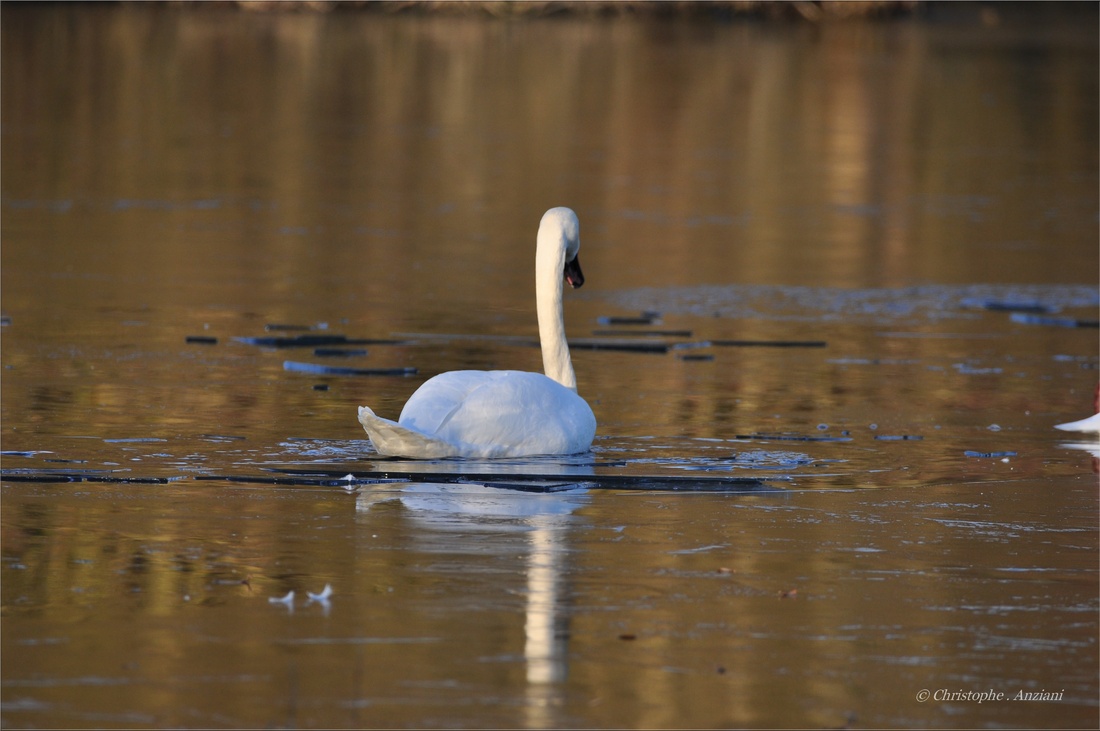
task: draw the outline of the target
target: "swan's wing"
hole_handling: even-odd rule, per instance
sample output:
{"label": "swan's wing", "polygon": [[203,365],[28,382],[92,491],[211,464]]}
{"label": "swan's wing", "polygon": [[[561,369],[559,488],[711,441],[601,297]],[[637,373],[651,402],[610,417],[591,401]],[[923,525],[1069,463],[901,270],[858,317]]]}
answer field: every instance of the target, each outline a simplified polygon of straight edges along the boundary
{"label": "swan's wing", "polygon": [[425,434],[438,434],[453,417],[472,393],[493,381],[493,372],[469,370],[445,372],[431,378],[418,388],[405,404],[399,418],[400,424]]}
{"label": "swan's wing", "polygon": [[[460,402],[451,404],[446,416],[432,433],[445,442],[463,446],[462,457],[508,457],[577,453],[589,450],[595,431],[595,418],[586,402],[573,391],[541,374],[517,371],[484,371],[476,386],[467,390]],[[402,415],[402,423],[421,428],[421,420],[407,421],[408,405]]]}
{"label": "swan's wing", "polygon": [[577,453],[589,450],[595,431],[595,418],[588,404],[573,391],[539,373],[516,371],[454,371],[441,374],[424,383],[407,402],[397,423],[379,417],[366,407],[360,407],[359,418],[377,450],[384,455],[431,459],[445,457],[496,458]]}
{"label": "swan's wing", "polygon": [[456,446],[421,432],[377,416],[369,407],[361,406],[358,411],[358,418],[376,450],[384,456],[393,456],[430,459],[460,456],[461,452]]}

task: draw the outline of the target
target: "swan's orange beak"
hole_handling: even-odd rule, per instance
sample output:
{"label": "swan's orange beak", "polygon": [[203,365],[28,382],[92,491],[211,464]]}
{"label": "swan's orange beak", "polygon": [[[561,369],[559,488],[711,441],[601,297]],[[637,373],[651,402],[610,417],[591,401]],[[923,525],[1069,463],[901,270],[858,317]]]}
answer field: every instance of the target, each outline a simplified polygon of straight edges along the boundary
{"label": "swan's orange beak", "polygon": [[569,283],[572,288],[580,288],[584,283],[584,276],[579,261],[579,255],[571,261],[566,262],[564,268],[564,275],[565,281]]}

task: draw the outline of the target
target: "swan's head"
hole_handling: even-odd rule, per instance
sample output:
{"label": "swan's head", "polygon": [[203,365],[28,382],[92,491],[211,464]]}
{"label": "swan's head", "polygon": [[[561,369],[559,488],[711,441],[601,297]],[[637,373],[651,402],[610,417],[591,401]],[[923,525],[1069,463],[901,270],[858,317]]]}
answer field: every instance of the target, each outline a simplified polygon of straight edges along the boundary
{"label": "swan's head", "polygon": [[564,249],[564,260],[562,276],[573,288],[580,288],[584,282],[584,276],[580,266],[578,255],[580,246],[579,237],[579,221],[574,211],[566,207],[556,207],[547,211],[541,219],[538,237],[540,248],[544,241],[559,251]]}

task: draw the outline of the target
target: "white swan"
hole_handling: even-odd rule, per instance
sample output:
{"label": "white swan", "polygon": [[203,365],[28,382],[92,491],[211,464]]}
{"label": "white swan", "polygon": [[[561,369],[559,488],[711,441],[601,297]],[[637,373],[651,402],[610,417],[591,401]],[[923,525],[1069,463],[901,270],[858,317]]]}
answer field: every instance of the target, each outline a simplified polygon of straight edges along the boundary
{"label": "white swan", "polygon": [[376,450],[383,455],[419,459],[454,457],[471,458],[499,458],[580,453],[589,450],[597,426],[591,407],[576,393],[576,380],[565,335],[562,302],[564,280],[579,288],[584,280],[577,255],[579,248],[579,221],[570,208],[559,207],[548,210],[541,219],[536,248],[536,293],[538,322],[545,374],[520,371],[453,371],[440,374],[425,382],[407,401],[397,423],[377,416],[369,407],[359,407],[358,417]]}
{"label": "white swan", "polygon": [[1055,428],[1066,431],[1087,432],[1100,433],[1100,384],[1099,382],[1094,393],[1093,408],[1097,413],[1092,416],[1077,421],[1055,425]]}
{"label": "white swan", "polygon": [[1066,431],[1089,432],[1100,433],[1100,412],[1090,417],[1077,421],[1055,425],[1055,428]]}

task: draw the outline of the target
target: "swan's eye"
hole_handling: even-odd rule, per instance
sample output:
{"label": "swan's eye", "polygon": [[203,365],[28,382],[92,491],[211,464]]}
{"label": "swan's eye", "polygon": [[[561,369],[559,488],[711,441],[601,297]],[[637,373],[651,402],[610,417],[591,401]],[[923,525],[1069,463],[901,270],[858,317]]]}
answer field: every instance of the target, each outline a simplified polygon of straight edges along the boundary
{"label": "swan's eye", "polygon": [[565,263],[563,274],[565,281],[569,283],[572,288],[580,288],[584,283],[584,276],[579,261],[579,256],[575,256],[572,260]]}

